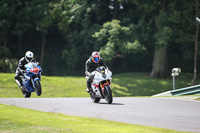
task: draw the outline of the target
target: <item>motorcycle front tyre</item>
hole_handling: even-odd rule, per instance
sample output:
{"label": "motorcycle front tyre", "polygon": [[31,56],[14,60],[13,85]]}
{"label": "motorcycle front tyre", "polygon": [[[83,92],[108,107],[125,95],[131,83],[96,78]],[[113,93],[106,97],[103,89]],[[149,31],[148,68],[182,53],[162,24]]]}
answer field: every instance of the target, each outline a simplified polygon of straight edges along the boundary
{"label": "motorcycle front tyre", "polygon": [[112,93],[112,91],[108,85],[103,86],[105,87],[104,93],[106,101],[108,104],[111,104],[113,100]]}
{"label": "motorcycle front tyre", "polygon": [[95,103],[99,103],[100,99],[100,98],[95,97],[93,93],[91,92],[90,91],[90,96],[93,102]]}
{"label": "motorcycle front tyre", "polygon": [[35,83],[36,87],[35,85],[35,91],[38,97],[39,96],[43,93],[42,92],[41,85],[39,80],[36,80]]}

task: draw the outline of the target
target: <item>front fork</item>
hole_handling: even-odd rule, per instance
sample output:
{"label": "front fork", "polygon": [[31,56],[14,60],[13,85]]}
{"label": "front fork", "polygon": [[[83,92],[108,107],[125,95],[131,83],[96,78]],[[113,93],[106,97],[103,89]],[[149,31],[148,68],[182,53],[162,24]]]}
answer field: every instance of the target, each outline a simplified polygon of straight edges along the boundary
{"label": "front fork", "polygon": [[37,75],[36,78],[31,77],[31,82],[34,89],[35,89],[36,85],[35,86],[35,81],[38,80],[40,81],[41,77],[40,79],[40,76]]}
{"label": "front fork", "polygon": [[109,85],[110,88],[110,84],[107,79],[105,84],[104,82],[103,86],[101,81],[100,83],[100,87],[101,86],[103,93],[105,89],[104,87],[105,85]]}
{"label": "front fork", "polygon": [[34,78],[31,78],[31,82],[34,89],[35,89],[35,85]]}

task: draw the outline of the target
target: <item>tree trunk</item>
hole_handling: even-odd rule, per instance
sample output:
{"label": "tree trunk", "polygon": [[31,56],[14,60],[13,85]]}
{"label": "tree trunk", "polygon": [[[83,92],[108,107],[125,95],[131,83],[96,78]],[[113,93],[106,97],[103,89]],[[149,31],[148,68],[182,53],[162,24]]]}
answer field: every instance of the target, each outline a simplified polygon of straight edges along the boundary
{"label": "tree trunk", "polygon": [[40,65],[42,68],[44,55],[45,43],[45,32],[42,32],[42,44],[41,57]]}
{"label": "tree trunk", "polygon": [[113,18],[116,19],[118,18],[118,14],[119,6],[118,0],[114,0],[114,14]]}
{"label": "tree trunk", "polygon": [[[155,46],[154,56],[153,61],[152,71],[150,75],[150,77],[155,78],[165,78],[167,77],[168,61],[168,48],[167,44],[165,47],[164,45],[160,47],[159,46]],[[163,29],[161,27],[165,26],[162,23],[158,22],[157,24],[155,20],[155,26],[158,30],[158,32]],[[162,1],[162,9],[165,13],[166,9],[166,0]],[[158,40],[161,38],[157,38]]]}
{"label": "tree trunk", "polygon": [[167,76],[168,57],[167,55],[168,51],[168,47],[166,46],[162,47],[155,47],[154,55],[153,64],[152,71],[150,75],[150,77],[155,78],[166,78]]}
{"label": "tree trunk", "polygon": [[[194,75],[192,81],[192,83],[190,84],[195,85],[197,70],[197,59],[198,45],[198,28],[199,30],[198,26],[198,22],[196,22],[196,36],[195,43],[194,58]],[[198,17],[198,0],[196,0],[196,17]]]}

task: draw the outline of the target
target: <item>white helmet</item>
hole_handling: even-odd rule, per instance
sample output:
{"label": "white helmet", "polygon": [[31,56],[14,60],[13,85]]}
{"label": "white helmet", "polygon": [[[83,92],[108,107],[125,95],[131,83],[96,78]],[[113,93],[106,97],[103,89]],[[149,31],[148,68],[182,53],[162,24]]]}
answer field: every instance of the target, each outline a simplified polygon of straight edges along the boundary
{"label": "white helmet", "polygon": [[94,51],[91,56],[91,60],[95,63],[99,63],[100,59],[100,53],[96,51]]}
{"label": "white helmet", "polygon": [[31,51],[27,51],[25,55],[25,58],[27,62],[33,61],[31,60],[33,59],[34,55]]}

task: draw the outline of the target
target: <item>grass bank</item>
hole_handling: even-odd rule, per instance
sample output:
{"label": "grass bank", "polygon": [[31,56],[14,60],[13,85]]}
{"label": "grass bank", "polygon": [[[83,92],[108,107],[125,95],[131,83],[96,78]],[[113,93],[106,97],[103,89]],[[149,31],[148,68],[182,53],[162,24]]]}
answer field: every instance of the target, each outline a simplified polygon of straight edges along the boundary
{"label": "grass bank", "polygon": [[70,116],[65,115],[56,113],[51,113],[36,111],[28,109],[13,106],[5,105],[0,104],[0,132],[11,133],[19,133],[23,132],[34,133],[41,133],[58,132],[87,133],[97,133],[101,132],[108,133],[159,133],[184,133],[172,130],[152,127],[136,125],[110,121],[93,118],[78,117]]}
{"label": "grass bank", "polygon": [[[113,96],[118,97],[144,96],[151,96],[156,94],[159,93],[167,91],[172,90],[173,86],[172,85],[172,78],[166,79],[155,79],[149,78],[149,74],[147,73],[124,73],[120,74],[115,74],[113,75],[112,86]],[[41,82],[43,93],[40,97],[88,97],[89,95],[85,92],[86,86],[86,81],[85,77],[65,76],[61,77],[47,76],[42,76],[42,80]],[[20,90],[14,80],[14,73],[8,74],[10,73],[0,73],[0,97],[22,97]],[[186,74],[182,73],[177,77],[176,78],[176,89],[179,88],[190,86],[193,75],[191,74]],[[37,97],[35,93],[34,94],[33,92],[31,97]],[[200,84],[200,80],[197,79],[197,80],[196,84]]]}
{"label": "grass bank", "polygon": [[200,101],[200,98],[196,98],[198,99],[194,99]]}

